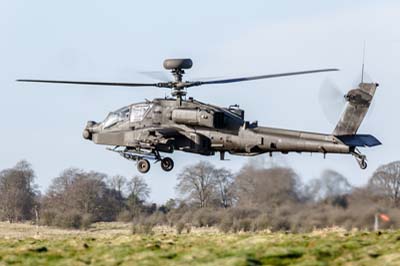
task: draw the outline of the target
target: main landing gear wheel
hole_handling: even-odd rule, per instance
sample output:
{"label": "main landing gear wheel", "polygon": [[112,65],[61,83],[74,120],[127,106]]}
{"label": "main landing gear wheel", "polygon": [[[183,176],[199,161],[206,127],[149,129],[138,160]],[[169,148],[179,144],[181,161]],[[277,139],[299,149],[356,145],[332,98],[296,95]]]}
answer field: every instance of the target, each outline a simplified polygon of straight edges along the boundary
{"label": "main landing gear wheel", "polygon": [[144,174],[148,172],[150,169],[150,162],[146,159],[140,159],[137,164],[137,168],[139,172]]}
{"label": "main landing gear wheel", "polygon": [[168,157],[166,157],[161,160],[161,167],[163,170],[168,172],[172,170],[174,166],[174,163],[172,159]]}

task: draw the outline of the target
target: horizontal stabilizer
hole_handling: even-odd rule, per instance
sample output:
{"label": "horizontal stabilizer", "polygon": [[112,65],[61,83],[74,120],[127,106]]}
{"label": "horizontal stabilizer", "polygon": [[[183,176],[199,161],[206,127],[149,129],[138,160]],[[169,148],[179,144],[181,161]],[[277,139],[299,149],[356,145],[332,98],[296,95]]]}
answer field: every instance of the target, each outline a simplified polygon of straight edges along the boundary
{"label": "horizontal stabilizer", "polygon": [[372,135],[359,134],[357,135],[347,135],[335,136],[339,139],[345,144],[349,146],[356,147],[370,147],[375,146],[383,144],[382,143]]}

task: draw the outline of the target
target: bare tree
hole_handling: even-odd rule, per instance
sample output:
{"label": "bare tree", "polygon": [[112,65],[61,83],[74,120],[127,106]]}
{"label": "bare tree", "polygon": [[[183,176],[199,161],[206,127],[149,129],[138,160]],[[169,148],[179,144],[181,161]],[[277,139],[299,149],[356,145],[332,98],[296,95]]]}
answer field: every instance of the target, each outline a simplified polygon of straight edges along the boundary
{"label": "bare tree", "polygon": [[150,191],[150,189],[144,178],[139,176],[135,176],[130,180],[128,182],[128,193],[132,196],[140,200],[145,200],[149,197]]}
{"label": "bare tree", "polygon": [[330,199],[348,194],[351,192],[352,188],[351,184],[348,181],[346,177],[337,172],[333,170],[325,170],[322,174],[320,178],[316,179],[312,179],[305,187],[304,191],[307,198],[314,201],[318,201],[330,198]]}
{"label": "bare tree", "polygon": [[200,208],[206,207],[211,199],[214,191],[214,186],[216,181],[215,176],[215,167],[211,164],[204,161],[199,162],[199,163],[185,167],[182,171],[178,176],[178,183],[177,187],[178,192],[185,196],[188,201],[193,201],[199,204]]}
{"label": "bare tree", "polygon": [[224,168],[218,168],[220,169],[215,169],[214,173],[215,177],[216,189],[218,193],[219,199],[223,207],[226,208],[233,205],[234,197],[234,177],[233,173],[228,170]]}
{"label": "bare tree", "polygon": [[105,175],[100,173],[94,172],[91,172],[77,175],[74,181],[74,186],[68,191],[69,195],[74,196],[72,200],[76,205],[76,207],[84,213],[90,214],[94,215],[101,205],[103,200],[103,196],[106,189],[106,185],[104,181]]}
{"label": "bare tree", "polygon": [[31,219],[33,214],[33,209],[35,205],[35,197],[37,193],[34,183],[34,172],[32,169],[30,164],[26,161],[20,161],[12,168],[4,170],[0,173],[0,219],[1,216],[11,222]]}
{"label": "bare tree", "polygon": [[127,184],[129,197],[128,195],[128,202],[129,206],[131,209],[133,216],[137,216],[139,214],[140,208],[145,200],[149,197],[150,193],[150,189],[144,178],[139,176],[135,176],[130,180],[129,180]]}
{"label": "bare tree", "polygon": [[286,202],[295,202],[299,200],[299,192],[300,182],[297,176],[292,169],[288,168],[278,167],[266,169],[260,168],[256,168],[251,165],[244,166],[236,177],[235,185],[237,190],[238,204],[242,206],[261,206],[272,207],[280,205]]}
{"label": "bare tree", "polygon": [[76,168],[68,168],[61,172],[59,176],[53,179],[50,185],[42,202],[44,206],[43,207],[48,211],[54,208],[54,213],[64,213],[69,210],[74,209],[73,203],[71,199],[71,195],[66,194],[69,190],[73,190],[74,183],[77,175],[83,175],[84,171]]}
{"label": "bare tree", "polygon": [[113,176],[108,180],[109,186],[112,190],[113,189],[118,192],[122,195],[123,193],[124,188],[127,183],[127,179],[123,176],[119,175],[114,175],[116,176]]}
{"label": "bare tree", "polygon": [[108,179],[108,184],[111,190],[116,194],[116,198],[119,204],[119,211],[121,211],[124,207],[124,202],[125,200],[124,195],[124,191],[126,191],[125,187],[127,183],[127,179],[123,176],[119,175],[115,175]]}
{"label": "bare tree", "polygon": [[394,206],[399,207],[400,205],[400,161],[396,161],[385,165],[380,166],[374,173],[369,181],[369,185],[379,194],[381,194],[388,198]]}
{"label": "bare tree", "polygon": [[113,190],[109,189],[104,181],[108,178],[105,174],[94,172],[86,172],[82,170],[74,168],[70,168],[62,172],[59,177],[55,178],[49,188],[43,200],[43,212],[48,213],[53,213],[54,216],[58,216],[61,220],[70,213],[78,214],[81,216],[85,215],[91,221],[109,221],[114,220],[118,212],[118,200]]}
{"label": "bare tree", "polygon": [[165,208],[166,207],[168,211],[173,209],[177,207],[177,203],[176,200],[171,198],[172,199],[167,200],[165,204]]}

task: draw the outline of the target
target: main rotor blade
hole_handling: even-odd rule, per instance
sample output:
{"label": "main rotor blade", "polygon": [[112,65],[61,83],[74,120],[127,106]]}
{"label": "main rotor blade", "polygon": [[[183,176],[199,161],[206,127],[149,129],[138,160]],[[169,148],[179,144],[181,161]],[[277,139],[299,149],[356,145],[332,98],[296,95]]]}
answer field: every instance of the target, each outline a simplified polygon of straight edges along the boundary
{"label": "main rotor blade", "polygon": [[45,80],[25,79],[18,79],[17,82],[25,82],[44,83],[48,83],[67,84],[88,85],[110,86],[115,86],[136,87],[160,87],[160,83],[129,83],[109,82],[99,82],[79,81],[70,81],[50,80]]}
{"label": "main rotor blade", "polygon": [[339,71],[339,69],[331,68],[333,69],[323,69],[304,71],[294,72],[282,73],[265,75],[255,76],[245,77],[226,79],[219,80],[203,81],[195,82],[193,83],[197,85],[214,84],[222,84],[239,82],[256,80],[263,79],[273,78],[286,76],[299,75],[315,73],[324,72]]}
{"label": "main rotor blade", "polygon": [[167,75],[165,71],[142,71],[137,73],[148,77],[152,79],[164,82],[168,82],[170,81],[170,77]]}

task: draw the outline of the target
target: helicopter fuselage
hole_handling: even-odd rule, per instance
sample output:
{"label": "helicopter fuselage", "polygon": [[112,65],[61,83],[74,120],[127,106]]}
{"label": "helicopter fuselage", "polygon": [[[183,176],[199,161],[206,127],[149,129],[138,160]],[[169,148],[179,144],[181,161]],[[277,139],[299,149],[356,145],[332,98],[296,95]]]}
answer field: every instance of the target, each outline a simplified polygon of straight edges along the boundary
{"label": "helicopter fuselage", "polygon": [[104,121],[100,123],[89,121],[83,132],[83,137],[97,144],[115,146],[110,150],[118,153],[127,159],[136,161],[139,172],[144,173],[149,172],[150,166],[149,159],[160,161],[162,169],[170,172],[174,166],[173,160],[168,157],[162,157],[160,153],[172,153],[176,150],[204,155],[213,155],[218,151],[223,161],[226,152],[237,155],[250,156],[268,153],[280,152],[284,153],[295,152],[341,153],[349,153],[353,155],[362,169],[367,168],[366,157],[358,151],[356,147],[369,147],[380,145],[380,141],[371,135],[356,134],[368,110],[378,84],[361,82],[357,88],[349,91],[344,97],[347,102],[337,125],[332,134],[324,134],[282,129],[271,128],[258,126],[258,122],[250,123],[244,120],[244,111],[237,106],[225,108],[199,102],[191,98],[186,101],[187,88],[209,85],[227,84],[274,78],[326,72],[339,71],[335,68],[320,69],[252,76],[205,80],[184,81],[183,77],[186,70],[191,68],[193,64],[192,60],[188,58],[165,59],[163,64],[165,69],[171,72],[174,80],[152,83],[111,82],[58,80],[26,79],[20,79],[16,81],[25,82],[105,86],[132,87],[154,87],[171,89],[172,98],[158,99],[130,105],[110,113]]}
{"label": "helicopter fuselage", "polygon": [[[267,153],[282,152],[282,153],[297,152],[336,153],[352,153],[352,148],[333,135],[264,127],[259,126],[255,123],[250,123],[244,120],[244,111],[237,106],[232,106],[228,108],[224,108],[202,103],[191,98],[189,100],[161,99],[130,105],[111,113],[102,123],[89,122],[84,131],[84,138],[92,140],[93,143],[119,147],[125,150],[118,150],[125,158],[141,158],[140,154],[144,154],[143,151],[148,151],[152,153],[181,151],[195,153],[203,155],[213,155],[217,152],[221,153],[221,159],[224,159],[225,152],[236,155],[251,156]],[[138,157],[126,156],[131,153],[137,154]]]}

